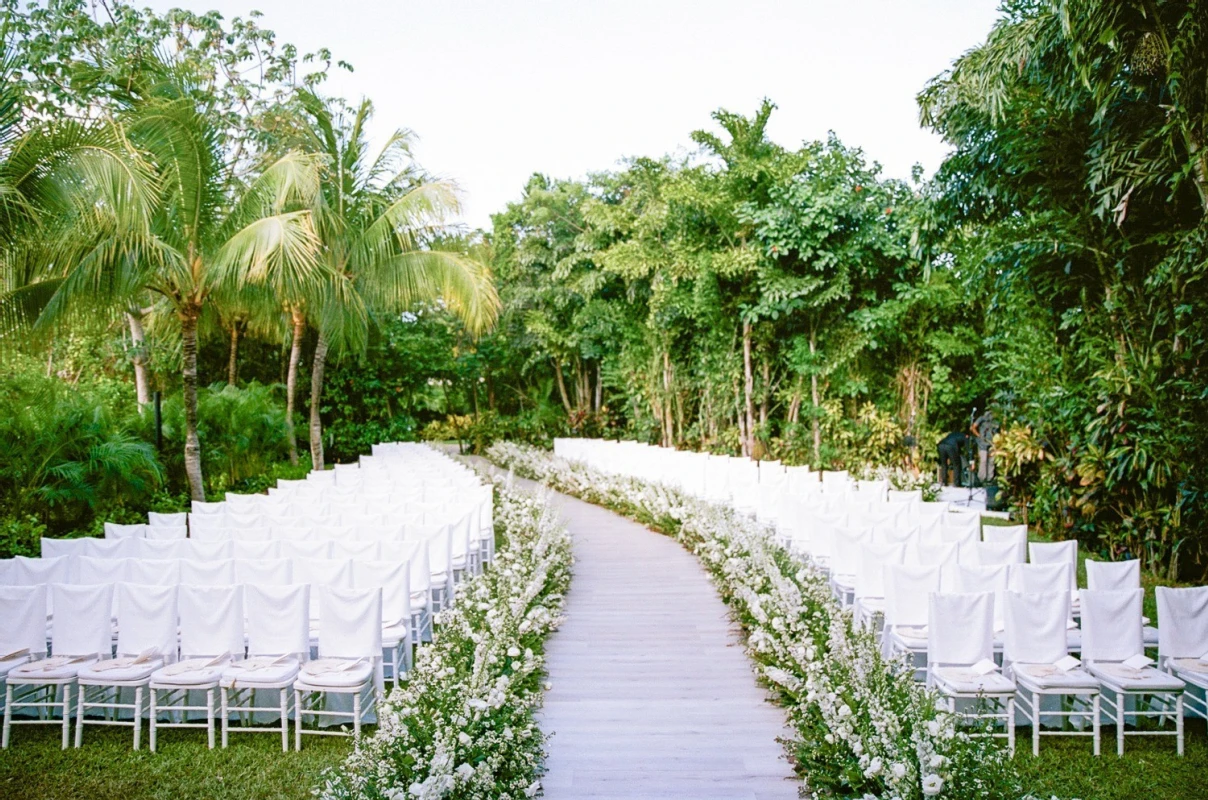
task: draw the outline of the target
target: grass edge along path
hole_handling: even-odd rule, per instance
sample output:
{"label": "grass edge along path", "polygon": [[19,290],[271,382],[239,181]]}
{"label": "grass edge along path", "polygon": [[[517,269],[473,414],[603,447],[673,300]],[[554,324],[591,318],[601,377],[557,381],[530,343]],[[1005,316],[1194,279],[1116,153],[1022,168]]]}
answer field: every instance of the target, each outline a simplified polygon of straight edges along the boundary
{"label": "grass edge along path", "polygon": [[1208,764],[1208,747],[1202,723],[1189,723],[1187,757],[1178,759],[1170,742],[1131,738],[1123,760],[1111,755],[1094,758],[1085,739],[1046,737],[1038,759],[1022,747],[1013,761],[1006,757],[1005,747],[952,730],[951,721],[935,709],[933,696],[917,684],[894,662],[885,662],[870,635],[852,628],[849,614],[840,611],[820,573],[784,551],[764,529],[724,508],[682,495],[671,489],[597,471],[534,448],[499,443],[487,455],[499,465],[558,490],[615,511],[657,531],[672,536],[701,559],[748,635],[748,652],[789,713],[796,736],[784,743],[798,772],[815,797],[997,799],[1055,796],[1107,800],[1152,796],[1172,800],[1195,800],[1203,797],[1202,777]]}

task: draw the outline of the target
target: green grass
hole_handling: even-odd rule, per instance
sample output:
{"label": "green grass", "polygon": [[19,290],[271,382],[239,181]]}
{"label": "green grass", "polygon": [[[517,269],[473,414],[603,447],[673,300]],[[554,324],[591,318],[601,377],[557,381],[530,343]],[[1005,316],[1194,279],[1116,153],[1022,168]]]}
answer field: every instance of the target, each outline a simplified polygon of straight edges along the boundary
{"label": "green grass", "polygon": [[1138,800],[1145,797],[1160,800],[1202,800],[1208,796],[1208,734],[1203,720],[1187,720],[1186,725],[1186,753],[1182,759],[1176,755],[1174,737],[1126,737],[1124,758],[1116,757],[1115,728],[1105,726],[1102,730],[1102,755],[1098,758],[1092,757],[1090,737],[1041,737],[1040,757],[1031,756],[1030,729],[1018,729],[1016,764],[1021,773],[1024,787],[1038,797],[1078,798],[1082,800]]}
{"label": "green grass", "polygon": [[279,736],[271,734],[232,734],[230,748],[207,750],[204,730],[160,730],[157,753],[147,751],[145,726],[142,750],[132,751],[132,731],[128,728],[87,728],[82,749],[61,750],[59,726],[15,726],[9,750],[0,751],[0,798],[41,800],[283,800],[310,798],[323,770],[340,763],[353,747],[351,737],[306,736],[302,751],[282,753]]}

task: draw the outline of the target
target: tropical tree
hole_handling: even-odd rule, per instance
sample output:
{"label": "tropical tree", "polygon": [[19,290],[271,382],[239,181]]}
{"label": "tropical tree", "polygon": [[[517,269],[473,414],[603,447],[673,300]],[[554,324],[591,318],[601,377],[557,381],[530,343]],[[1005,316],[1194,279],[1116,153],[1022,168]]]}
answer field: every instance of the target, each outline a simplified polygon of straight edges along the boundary
{"label": "tropical tree", "polygon": [[[193,90],[188,71],[166,63],[156,82],[148,82],[123,116],[124,129],[141,152],[154,179],[131,182],[139,190],[111,199],[119,210],[136,205],[146,220],[145,227],[121,226],[103,218],[85,238],[71,231],[71,257],[58,260],[68,265],[61,284],[41,315],[44,321],[53,320],[73,307],[121,304],[147,290],[164,299],[178,321],[182,343],[182,377],[185,412],[185,469],[192,498],[204,500],[200,446],[197,434],[197,358],[199,321],[214,292],[258,284],[268,285],[277,294],[303,294],[325,283],[327,268],[317,257],[318,247],[308,208],[318,191],[319,168],[316,158],[295,151],[272,161],[250,180],[240,179],[227,147],[221,118],[209,107],[210,95]],[[96,186],[81,183],[77,208],[92,208]]]}
{"label": "tropical tree", "polygon": [[316,321],[319,333],[311,369],[310,443],[313,468],[324,468],[321,409],[325,366],[330,352],[359,354],[365,347],[371,312],[400,313],[420,302],[441,301],[474,332],[485,331],[495,320],[499,302],[487,266],[461,252],[440,248],[439,235],[448,230],[448,218],[459,210],[454,185],[444,181],[429,181],[417,170],[411,157],[409,131],[397,130],[375,156],[370,152],[365,127],[373,113],[373,105],[365,99],[355,108],[345,108],[309,92],[300,93],[306,127],[303,138],[306,150],[323,162],[321,190],[314,195],[312,213],[329,279],[327,290],[314,294],[309,286],[298,285],[278,294],[292,308],[304,302]]}

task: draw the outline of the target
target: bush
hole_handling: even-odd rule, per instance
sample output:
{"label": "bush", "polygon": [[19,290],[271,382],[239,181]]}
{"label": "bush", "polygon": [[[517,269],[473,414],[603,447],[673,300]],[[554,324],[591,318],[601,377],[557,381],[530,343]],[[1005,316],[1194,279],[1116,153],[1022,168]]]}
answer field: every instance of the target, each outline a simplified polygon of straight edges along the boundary
{"label": "bush", "polygon": [[23,556],[36,557],[40,555],[40,541],[47,533],[46,527],[33,514],[22,517],[10,517],[0,518],[0,558],[11,558],[15,556]]}

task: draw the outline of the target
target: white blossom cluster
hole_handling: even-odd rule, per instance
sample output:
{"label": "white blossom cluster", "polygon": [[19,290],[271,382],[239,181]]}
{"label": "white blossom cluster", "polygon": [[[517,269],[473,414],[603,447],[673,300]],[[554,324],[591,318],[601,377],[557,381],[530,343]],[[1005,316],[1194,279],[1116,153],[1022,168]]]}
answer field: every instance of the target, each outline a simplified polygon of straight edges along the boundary
{"label": "white blossom cluster", "polygon": [[790,718],[796,737],[784,743],[811,795],[884,800],[903,800],[934,797],[958,799],[1019,797],[1021,793],[1003,747],[992,741],[969,736],[937,702],[933,694],[915,682],[904,661],[886,661],[872,635],[858,627],[834,599],[824,573],[780,546],[773,530],[730,509],[693,498],[667,487],[599,471],[530,447],[500,443],[488,451],[489,458],[519,474],[591,502],[607,506],[672,535],[701,559],[747,632],[747,648],[760,673],[776,691]]}
{"label": "white blossom cluster", "polygon": [[502,540],[490,569],[458,586],[454,607],[437,615],[434,641],[421,647],[404,683],[379,704],[377,731],[357,742],[354,751],[339,768],[327,772],[316,794],[325,800],[384,798],[388,800],[434,800],[440,798],[517,800],[539,794],[545,740],[533,717],[542,697],[543,641],[560,623],[563,594],[569,584],[572,561],[570,538],[544,498],[521,492],[496,480],[496,531]]}

